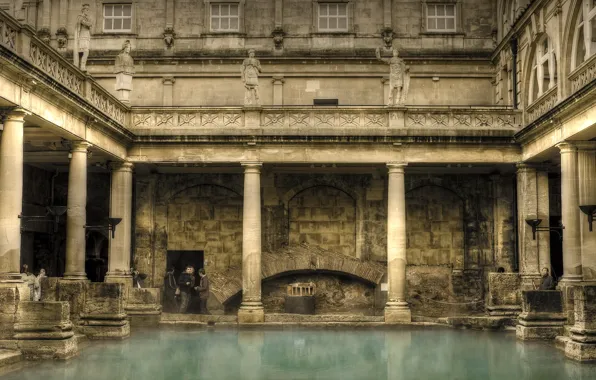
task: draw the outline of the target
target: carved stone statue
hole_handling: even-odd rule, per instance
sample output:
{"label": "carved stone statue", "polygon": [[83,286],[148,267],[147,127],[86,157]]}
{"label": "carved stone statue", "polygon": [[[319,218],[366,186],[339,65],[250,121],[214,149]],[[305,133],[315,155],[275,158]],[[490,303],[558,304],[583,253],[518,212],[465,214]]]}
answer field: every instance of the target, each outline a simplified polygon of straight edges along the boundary
{"label": "carved stone statue", "polygon": [[115,89],[120,100],[126,103],[130,102],[130,93],[132,90],[132,83],[133,75],[135,72],[134,61],[130,54],[131,48],[130,40],[126,40],[123,44],[121,52],[118,55],[115,60],[116,85]]}
{"label": "carved stone statue", "polygon": [[249,57],[243,61],[241,74],[242,80],[245,86],[245,91],[244,106],[260,106],[260,101],[258,87],[258,78],[261,71],[260,61],[254,57],[255,53],[253,49],[248,51]]}
{"label": "carved stone statue", "polygon": [[404,105],[408,94],[410,78],[409,68],[403,59],[399,58],[399,52],[395,47],[393,50],[393,57],[389,59],[382,58],[380,52],[380,48],[376,48],[376,57],[383,62],[390,65],[389,88],[389,93],[388,106]]}
{"label": "carved stone statue", "polygon": [[[91,29],[93,24],[89,15],[89,11],[90,7],[89,4],[83,4],[81,13],[77,18],[75,29],[74,44],[74,62],[75,66],[80,67],[81,70],[86,71],[86,65],[89,52],[91,36]],[[82,57],[79,56],[82,52]]]}

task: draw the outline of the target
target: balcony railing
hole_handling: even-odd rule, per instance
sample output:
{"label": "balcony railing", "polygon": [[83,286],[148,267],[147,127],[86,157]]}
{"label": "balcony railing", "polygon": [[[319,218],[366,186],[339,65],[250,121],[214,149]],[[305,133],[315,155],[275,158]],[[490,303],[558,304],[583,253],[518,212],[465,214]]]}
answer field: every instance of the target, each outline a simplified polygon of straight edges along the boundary
{"label": "balcony railing", "polygon": [[238,107],[211,108],[207,107],[185,108],[167,107],[132,107],[131,129],[137,134],[160,134],[185,133],[200,134],[202,130],[209,129],[210,133],[214,130],[220,130],[222,134],[235,133],[234,130],[253,129],[261,129],[272,133],[325,131],[330,132],[342,130],[376,131],[394,129],[427,130],[433,131],[442,130],[468,130],[493,131],[497,130],[516,131],[521,128],[521,113],[510,108],[498,107],[416,107],[391,108],[382,106],[350,106],[328,107],[294,106],[290,107],[264,107],[260,109],[245,109]]}
{"label": "balcony railing", "polygon": [[558,87],[554,86],[542,95],[526,109],[526,124],[529,124],[533,122],[553,108],[558,102]]}
{"label": "balcony railing", "polygon": [[[79,69],[57,51],[37,37],[31,27],[22,25],[7,13],[0,10],[0,45],[12,53],[40,70],[41,74],[51,78],[50,82],[54,81],[76,95],[87,100],[93,106],[109,118],[123,127],[127,124],[127,115],[130,108],[124,104],[96,83],[94,79]],[[55,87],[55,83],[50,83],[50,87]]]}
{"label": "balcony railing", "polygon": [[571,89],[572,93],[575,93],[586,85],[595,80],[596,80],[596,55],[594,55],[589,59],[583,63],[575,70],[569,75],[569,80],[571,84]]}

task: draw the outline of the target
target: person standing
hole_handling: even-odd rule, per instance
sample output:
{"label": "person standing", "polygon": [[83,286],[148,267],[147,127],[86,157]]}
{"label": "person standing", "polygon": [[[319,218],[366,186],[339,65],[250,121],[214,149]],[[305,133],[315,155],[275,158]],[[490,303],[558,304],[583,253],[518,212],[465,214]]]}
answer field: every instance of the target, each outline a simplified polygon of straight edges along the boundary
{"label": "person standing", "polygon": [[210,314],[207,308],[207,304],[209,296],[209,280],[205,272],[204,268],[201,268],[198,273],[200,277],[199,284],[195,289],[199,294],[199,298],[200,302],[199,311],[200,314]]}
{"label": "person standing", "polygon": [[89,53],[91,37],[91,29],[93,25],[91,18],[89,15],[90,5],[83,3],[81,13],[77,18],[75,27],[74,44],[74,64],[83,71],[87,71],[86,66]]}
{"label": "person standing", "polygon": [[187,265],[185,271],[180,276],[178,280],[178,287],[176,291],[180,296],[180,304],[178,312],[181,313],[186,313],[190,302],[191,296],[191,291],[193,288],[195,283],[194,270],[193,266]]}
{"label": "person standing", "polygon": [[39,275],[35,278],[34,285],[34,296],[33,300],[35,301],[39,301],[41,300],[42,292],[42,282],[45,277],[46,279],[46,274],[45,269],[41,268],[40,271]]}
{"label": "person standing", "polygon": [[549,273],[549,269],[545,267],[545,268],[542,269],[542,276],[541,283],[539,289],[540,290],[555,290],[555,283],[553,278]]}
{"label": "person standing", "polygon": [[177,284],[174,272],[174,267],[171,267],[166,273],[164,277],[164,304],[163,306],[164,312],[175,312],[178,308],[176,300],[176,291],[178,287]]}
{"label": "person standing", "polygon": [[26,265],[25,263],[22,268],[21,279],[28,285],[30,292],[30,301],[34,301],[35,285],[36,277],[33,273],[29,272],[27,263]]}

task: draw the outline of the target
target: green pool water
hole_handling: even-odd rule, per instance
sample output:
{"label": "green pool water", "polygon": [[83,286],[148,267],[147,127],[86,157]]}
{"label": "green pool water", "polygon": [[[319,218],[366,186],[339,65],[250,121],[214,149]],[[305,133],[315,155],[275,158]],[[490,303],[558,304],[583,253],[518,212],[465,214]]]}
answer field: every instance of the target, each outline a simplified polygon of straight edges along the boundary
{"label": "green pool water", "polygon": [[297,329],[280,331],[233,330],[227,331],[151,331],[137,332],[127,341],[93,343],[76,358],[66,362],[44,362],[4,375],[0,379],[73,380],[113,379],[142,380],[167,379],[171,380],[210,379],[214,380],[229,379],[386,379],[407,380],[440,379],[477,380],[500,379],[510,380],[527,379],[545,380],[558,379],[596,380],[596,364],[580,364],[565,358],[563,354],[552,346],[541,343],[523,343],[516,341],[514,334],[442,329],[348,330],[310,330]]}

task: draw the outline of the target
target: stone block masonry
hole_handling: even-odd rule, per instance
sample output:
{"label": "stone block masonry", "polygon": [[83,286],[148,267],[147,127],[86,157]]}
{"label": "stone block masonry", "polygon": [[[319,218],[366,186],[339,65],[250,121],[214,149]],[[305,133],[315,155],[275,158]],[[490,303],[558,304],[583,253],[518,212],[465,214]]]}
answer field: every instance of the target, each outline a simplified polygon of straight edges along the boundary
{"label": "stone block masonry", "polygon": [[92,283],[86,285],[87,292],[81,318],[81,330],[89,339],[124,339],[129,337],[130,333],[130,325],[125,312],[124,303],[124,285],[117,283]]}
{"label": "stone block masonry", "polygon": [[516,328],[516,335],[518,339],[525,340],[546,340],[553,339],[557,336],[563,334],[563,327],[566,320],[564,313],[562,295],[560,291],[546,291],[536,290],[534,291],[522,291],[522,312],[519,316],[518,324]]}

